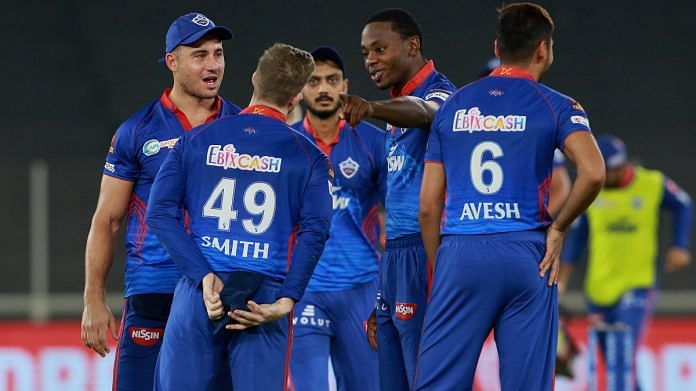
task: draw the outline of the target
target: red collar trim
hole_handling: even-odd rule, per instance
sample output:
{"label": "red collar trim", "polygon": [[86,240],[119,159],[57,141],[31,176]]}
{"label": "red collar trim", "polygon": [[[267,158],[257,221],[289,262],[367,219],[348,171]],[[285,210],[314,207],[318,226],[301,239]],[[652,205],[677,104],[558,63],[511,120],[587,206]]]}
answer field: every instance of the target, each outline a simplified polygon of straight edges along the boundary
{"label": "red collar trim", "polygon": [[[160,98],[160,103],[167,109],[173,113],[178,120],[185,131],[189,131],[192,127],[192,126],[185,114],[175,106],[169,95],[170,95],[172,88],[166,88]],[[220,113],[222,105],[222,99],[218,95],[215,100],[215,109],[214,113],[203,122],[206,123],[217,119]]]}
{"label": "red collar trim", "polygon": [[278,120],[284,123],[286,122],[286,115],[274,108],[264,105],[250,105],[250,106],[242,110],[241,113],[246,114],[252,114],[261,115],[270,118]]}
{"label": "red collar trim", "polygon": [[620,180],[617,187],[622,188],[628,186],[633,180],[635,176],[635,171],[633,167],[634,166],[628,165],[626,167],[626,171],[623,178]]}
{"label": "red collar trim", "polygon": [[411,95],[435,70],[434,64],[432,60],[430,60],[400,89],[392,88],[390,92],[392,98],[403,96]]}
{"label": "red collar trim", "polygon": [[332,140],[327,143],[325,143],[319,138],[317,133],[310,123],[307,116],[305,116],[303,122],[303,127],[311,134],[315,141],[317,146],[328,156],[329,156],[333,146],[337,144],[340,138],[340,134],[346,123],[344,119],[339,120],[338,124],[337,131]]}
{"label": "red collar trim", "polygon": [[508,66],[501,66],[496,68],[491,72],[490,76],[504,77],[521,78],[525,78],[537,81],[536,78],[530,73],[520,68]]}

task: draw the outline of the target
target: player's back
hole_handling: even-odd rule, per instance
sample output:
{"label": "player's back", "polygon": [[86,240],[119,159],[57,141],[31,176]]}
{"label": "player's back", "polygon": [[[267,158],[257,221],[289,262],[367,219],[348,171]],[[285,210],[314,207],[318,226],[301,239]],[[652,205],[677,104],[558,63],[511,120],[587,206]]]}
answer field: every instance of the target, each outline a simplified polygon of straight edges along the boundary
{"label": "player's back", "polygon": [[535,81],[531,75],[514,70],[508,74],[484,78],[460,89],[445,103],[435,118],[426,160],[444,162],[447,184],[446,221],[443,234],[467,234],[505,232],[539,229],[549,225],[551,220],[546,209],[555,148],[562,148],[566,137],[575,130],[589,131],[589,125],[584,112],[577,102]]}
{"label": "player's back", "polygon": [[[191,220],[190,230],[204,255],[215,271],[248,270],[256,271],[277,279],[283,279],[286,273],[293,232],[298,222],[305,189],[310,181],[311,167],[320,163],[325,170],[327,159],[308,139],[279,120],[259,115],[242,114],[217,121],[191,135],[183,146],[182,164],[186,171],[186,207]],[[330,183],[326,183],[326,191],[330,193]]]}

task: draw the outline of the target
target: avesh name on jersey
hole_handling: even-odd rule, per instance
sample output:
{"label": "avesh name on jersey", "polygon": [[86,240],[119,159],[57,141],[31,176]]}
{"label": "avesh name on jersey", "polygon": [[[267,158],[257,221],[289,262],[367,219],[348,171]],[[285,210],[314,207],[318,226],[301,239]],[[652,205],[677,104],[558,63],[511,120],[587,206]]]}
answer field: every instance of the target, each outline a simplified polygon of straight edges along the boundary
{"label": "avesh name on jersey", "polygon": [[521,219],[518,203],[498,202],[500,203],[482,202],[475,203],[473,202],[468,202],[464,204],[460,220],[497,219]]}

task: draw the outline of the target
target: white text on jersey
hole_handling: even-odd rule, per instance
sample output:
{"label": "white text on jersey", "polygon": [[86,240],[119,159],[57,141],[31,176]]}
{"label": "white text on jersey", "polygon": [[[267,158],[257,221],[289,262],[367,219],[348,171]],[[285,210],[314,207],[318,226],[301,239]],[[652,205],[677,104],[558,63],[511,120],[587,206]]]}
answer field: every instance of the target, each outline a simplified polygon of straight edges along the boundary
{"label": "white text on jersey", "polygon": [[481,202],[477,203],[469,202],[464,204],[460,220],[497,219],[521,219],[518,203],[499,203]]}
{"label": "white text on jersey", "polygon": [[251,171],[279,173],[281,168],[282,159],[270,156],[262,156],[237,153],[233,144],[228,144],[223,147],[220,145],[210,145],[207,152],[206,161],[206,165],[221,167],[225,169],[235,169]]}
{"label": "white text on jersey", "polygon": [[221,240],[217,237],[203,236],[201,246],[206,247],[213,248],[229,256],[236,256],[248,258],[267,259],[269,254],[269,243],[265,243],[239,240],[233,239],[234,240],[227,239]]}
{"label": "white text on jersey", "polygon": [[478,107],[474,107],[470,109],[461,109],[456,112],[453,123],[453,132],[465,131],[471,133],[481,131],[521,132],[525,130],[526,126],[526,116],[522,115],[482,115]]}

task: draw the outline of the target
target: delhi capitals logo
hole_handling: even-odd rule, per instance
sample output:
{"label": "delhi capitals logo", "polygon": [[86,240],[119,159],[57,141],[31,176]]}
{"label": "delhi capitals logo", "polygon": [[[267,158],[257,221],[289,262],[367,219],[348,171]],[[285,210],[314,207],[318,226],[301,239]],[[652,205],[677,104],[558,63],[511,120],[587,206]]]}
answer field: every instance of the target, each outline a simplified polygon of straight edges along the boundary
{"label": "delhi capitals logo", "polygon": [[359,164],[349,157],[340,163],[339,164],[339,168],[344,177],[348,179],[352,178],[357,172],[359,168]]}
{"label": "delhi capitals logo", "polygon": [[211,21],[205,16],[201,14],[197,14],[191,21],[196,24],[200,26],[205,27],[209,25]]}
{"label": "delhi capitals logo", "polygon": [[150,156],[156,154],[160,151],[160,143],[159,141],[155,139],[151,139],[146,142],[143,146],[143,152],[146,156]]}

